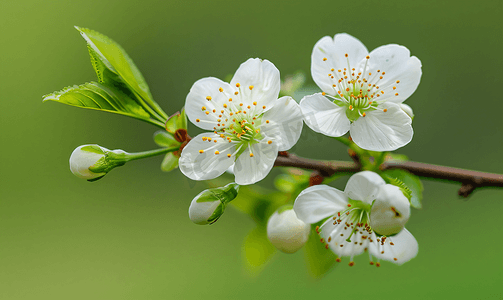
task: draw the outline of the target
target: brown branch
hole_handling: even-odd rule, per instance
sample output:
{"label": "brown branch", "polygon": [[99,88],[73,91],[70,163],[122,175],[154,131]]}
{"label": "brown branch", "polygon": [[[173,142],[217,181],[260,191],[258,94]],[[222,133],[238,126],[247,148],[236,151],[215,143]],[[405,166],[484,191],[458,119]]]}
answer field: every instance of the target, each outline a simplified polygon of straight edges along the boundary
{"label": "brown branch", "polygon": [[[380,166],[380,170],[397,169],[405,170],[415,175],[428,179],[432,178],[460,182],[462,185],[458,192],[459,196],[468,197],[476,188],[487,187],[503,187],[503,174],[498,174],[481,172],[462,169],[435,165],[408,161],[387,161]],[[277,157],[274,166],[294,167],[318,171],[323,177],[329,177],[338,172],[353,173],[363,170],[360,164],[356,162],[334,161],[323,161],[304,158],[288,153]]]}

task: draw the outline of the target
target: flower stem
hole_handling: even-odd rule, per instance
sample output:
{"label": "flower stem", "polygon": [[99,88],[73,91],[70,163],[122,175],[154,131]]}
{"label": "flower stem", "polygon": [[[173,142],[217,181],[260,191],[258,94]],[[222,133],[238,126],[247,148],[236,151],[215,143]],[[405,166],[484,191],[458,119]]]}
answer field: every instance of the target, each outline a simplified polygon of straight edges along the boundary
{"label": "flower stem", "polygon": [[163,148],[146,151],[142,152],[132,153],[127,153],[126,157],[126,161],[136,160],[139,159],[146,158],[163,154],[176,151],[180,149],[180,147],[175,147],[173,148]]}

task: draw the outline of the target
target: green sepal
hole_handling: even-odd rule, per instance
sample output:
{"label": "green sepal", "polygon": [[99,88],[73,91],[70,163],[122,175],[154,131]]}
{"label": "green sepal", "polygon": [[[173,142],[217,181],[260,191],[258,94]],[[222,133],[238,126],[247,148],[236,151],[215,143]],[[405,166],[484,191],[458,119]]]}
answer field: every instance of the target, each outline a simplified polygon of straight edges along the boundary
{"label": "green sepal", "polygon": [[391,184],[396,185],[401,189],[405,196],[409,199],[411,206],[417,209],[422,209],[422,194],[424,189],[421,180],[416,176],[405,170],[397,169],[390,169],[382,172],[381,174],[386,181]]}
{"label": "green sepal", "polygon": [[43,101],[53,101],[73,106],[84,108],[104,111],[128,116],[140,119],[150,120],[150,115],[132,99],[114,86],[94,82],[90,82],[77,86],[78,85],[67,87],[62,90],[43,96]]}
{"label": "green sepal", "polygon": [[105,154],[105,152],[99,146],[93,145],[89,145],[81,148],[82,151],[84,151],[99,154]]}
{"label": "green sepal", "polygon": [[88,182],[93,182],[103,178],[106,174],[92,179],[87,179]]}
{"label": "green sepal", "polygon": [[177,112],[168,118],[168,119],[165,126],[167,131],[172,134],[174,135],[177,129],[187,129],[187,119],[184,108],[182,108],[181,112]]}
{"label": "green sepal", "polygon": [[170,152],[166,154],[161,164],[161,170],[165,172],[168,172],[173,170],[178,167],[179,161],[179,157],[174,154],[173,152]]}
{"label": "green sepal", "polygon": [[213,213],[207,221],[208,221],[210,225],[217,221],[223,214],[225,209],[226,205],[225,203],[221,203],[215,210]]}
{"label": "green sepal", "polygon": [[98,173],[107,173],[113,169],[113,168],[124,165],[127,162],[125,153],[115,153],[112,151],[108,151],[110,152],[105,152],[104,156],[98,160],[95,164],[88,168],[91,172]]}
{"label": "green sepal", "polygon": [[233,200],[237,197],[239,189],[239,185],[235,183],[230,183],[223,187],[214,188],[205,190],[198,198],[195,202],[208,202],[219,201],[226,204]]}
{"label": "green sepal", "polygon": [[177,141],[176,140],[173,135],[169,133],[164,130],[159,130],[154,133],[153,137],[154,141],[158,146],[168,148],[172,148],[181,145],[181,143]]}

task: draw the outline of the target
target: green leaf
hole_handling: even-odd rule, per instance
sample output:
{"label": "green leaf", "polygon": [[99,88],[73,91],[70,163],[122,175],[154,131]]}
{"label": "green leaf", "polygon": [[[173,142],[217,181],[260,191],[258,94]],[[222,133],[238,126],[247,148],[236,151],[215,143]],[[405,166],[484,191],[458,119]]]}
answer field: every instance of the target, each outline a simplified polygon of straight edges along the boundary
{"label": "green leaf", "polygon": [[258,226],[249,233],[245,239],[243,244],[242,249],[243,260],[245,268],[251,276],[256,276],[262,271],[265,266],[271,259],[276,252],[276,248],[270,243],[267,237],[267,232],[265,226]]}
{"label": "green leaf", "polygon": [[187,118],[184,107],[183,107],[177,120],[177,129],[187,129]]}
{"label": "green leaf", "polygon": [[173,152],[168,152],[170,153],[167,153],[163,160],[161,164],[161,170],[165,172],[169,172],[178,167],[178,165],[179,157],[174,154]]}
{"label": "green leaf", "polygon": [[411,206],[417,209],[422,209],[422,198],[423,198],[422,194],[424,189],[421,180],[417,176],[412,174],[405,170],[397,169],[391,169],[381,172],[387,176],[391,178],[395,178],[399,180],[404,183],[411,192],[411,198],[410,200]]}
{"label": "green leaf", "polygon": [[112,86],[107,85],[94,82],[90,82],[77,86],[67,87],[60,91],[49,94],[44,96],[43,101],[53,101],[74,106],[90,109],[100,110],[125,115],[139,119],[150,120],[150,115],[140,106],[133,100],[119,90]]}
{"label": "green leaf", "polygon": [[[167,116],[153,99],[148,86],[143,76],[132,60],[121,46],[113,40],[102,34],[92,30],[75,26],[75,27],[81,34],[88,44],[92,64],[101,82],[106,82],[107,77],[113,81],[121,81],[139,98],[147,103],[159,114],[165,119]],[[141,100],[140,103],[148,112],[149,110]]]}
{"label": "green leaf", "polygon": [[181,143],[177,141],[176,140],[173,135],[163,130],[158,130],[160,131],[155,132],[153,138],[155,143],[160,146],[162,147],[169,148],[173,148],[179,146]]}
{"label": "green leaf", "polygon": [[336,263],[337,256],[330,250],[325,248],[324,244],[320,242],[320,237],[313,228],[308,241],[304,246],[305,256],[309,272],[313,277],[318,279],[322,277],[329,271],[333,268]]}

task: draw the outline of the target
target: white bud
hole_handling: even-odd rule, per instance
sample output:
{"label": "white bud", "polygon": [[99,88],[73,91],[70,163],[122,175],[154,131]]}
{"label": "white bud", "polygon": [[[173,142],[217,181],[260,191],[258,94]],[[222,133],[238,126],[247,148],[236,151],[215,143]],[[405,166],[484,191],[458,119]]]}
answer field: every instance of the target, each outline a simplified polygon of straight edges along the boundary
{"label": "white bud", "polygon": [[223,187],[214,188],[205,190],[198,194],[192,201],[189,208],[189,219],[196,224],[202,225],[211,224],[218,220],[224,212],[226,205],[231,201],[237,197],[239,189],[239,185],[235,183],[230,183]]}
{"label": "white bud", "polygon": [[202,192],[193,199],[189,208],[189,216],[190,220],[196,224],[205,225],[211,223],[209,220],[214,213],[222,204],[219,200],[214,201],[210,202],[197,202],[198,197],[204,192]]}
{"label": "white bud", "polygon": [[402,110],[412,119],[414,118],[413,110],[412,109],[409,105],[401,103],[399,105]]}
{"label": "white bud", "polygon": [[76,148],[72,153],[69,161],[70,167],[71,172],[78,177],[89,180],[104,176],[107,172],[96,173],[89,170],[89,167],[93,166],[97,162],[104,157],[106,152],[110,151],[110,150],[100,146],[96,145],[83,145]]}
{"label": "white bud", "polygon": [[271,243],[279,250],[286,253],[294,253],[300,249],[308,241],[310,230],[310,225],[297,218],[296,214],[292,208],[294,207],[284,210],[280,208],[269,218],[267,226],[267,236]]}
{"label": "white bud", "polygon": [[370,225],[375,232],[379,234],[389,236],[399,233],[404,227],[410,216],[410,203],[399,187],[389,184],[387,184],[380,187],[380,189],[371,209],[370,218]]}

